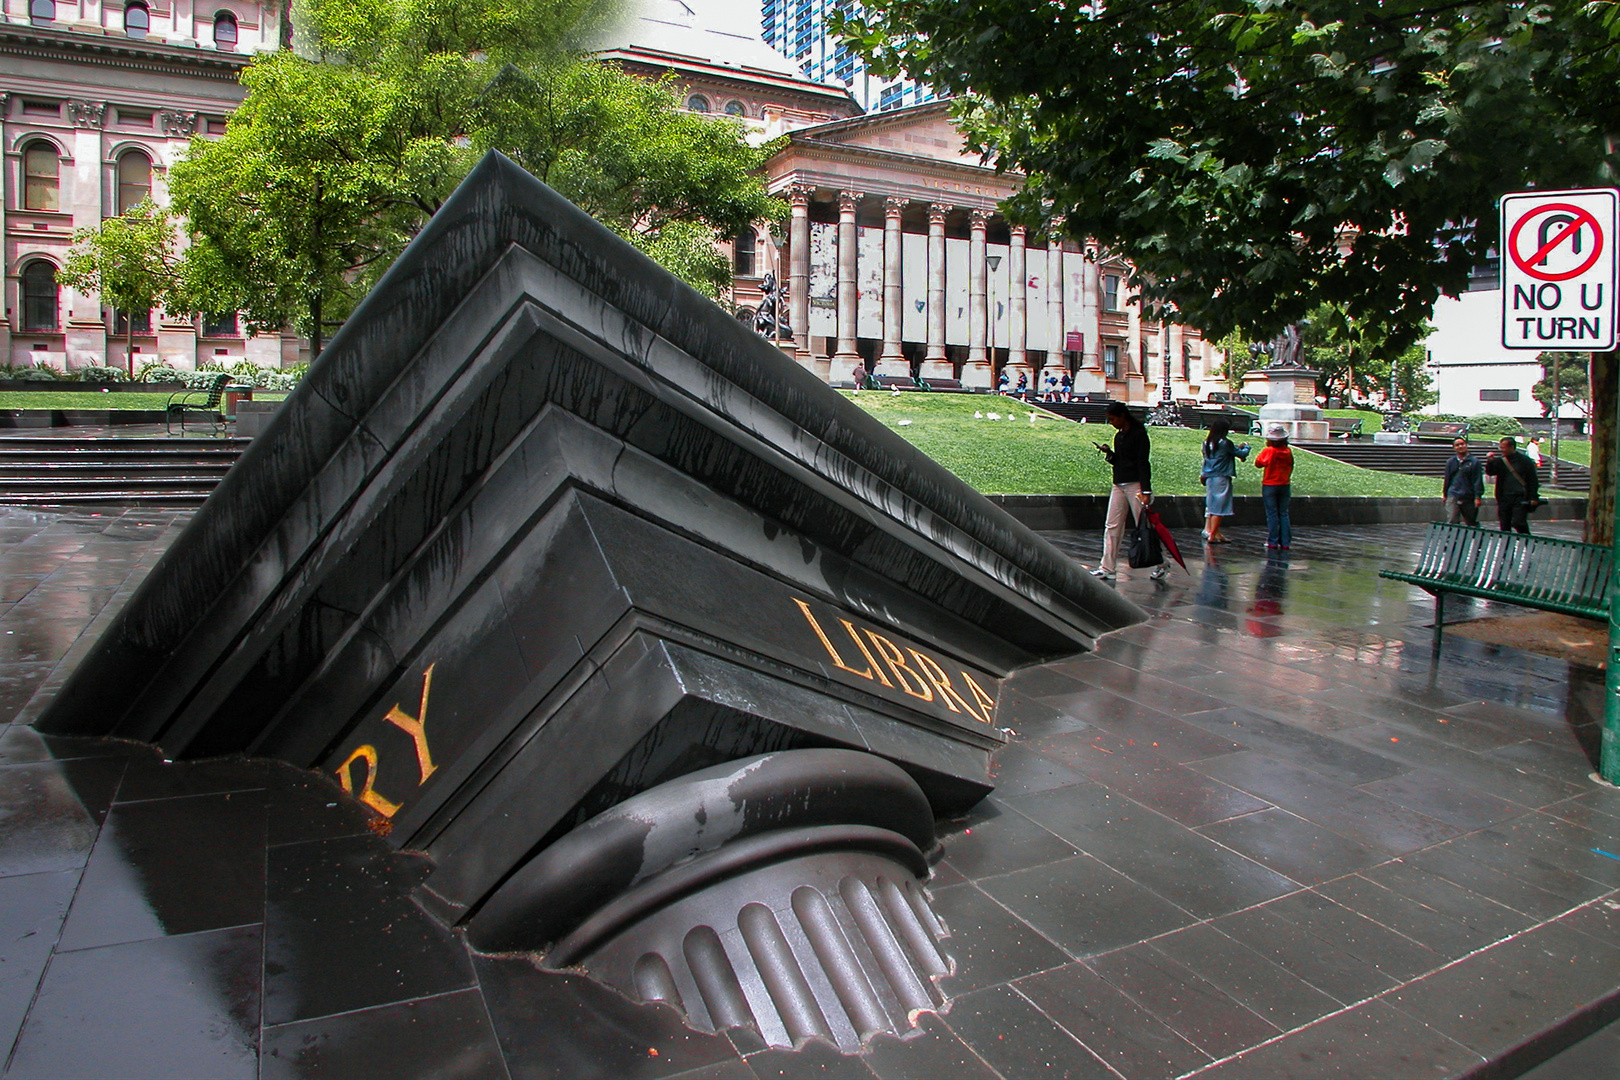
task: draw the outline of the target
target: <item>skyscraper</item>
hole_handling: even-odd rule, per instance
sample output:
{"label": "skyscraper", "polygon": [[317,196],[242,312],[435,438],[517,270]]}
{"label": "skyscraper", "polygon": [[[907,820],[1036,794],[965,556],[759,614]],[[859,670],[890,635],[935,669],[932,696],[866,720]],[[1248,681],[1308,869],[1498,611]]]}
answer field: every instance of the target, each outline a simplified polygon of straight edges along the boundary
{"label": "skyscraper", "polygon": [[934,100],[932,88],[909,79],[881,79],[869,73],[862,59],[831,35],[826,18],[835,9],[858,14],[861,6],[853,0],[761,0],[761,35],[764,41],[798,64],[808,78],[820,82],[844,84],[867,111],[884,111]]}

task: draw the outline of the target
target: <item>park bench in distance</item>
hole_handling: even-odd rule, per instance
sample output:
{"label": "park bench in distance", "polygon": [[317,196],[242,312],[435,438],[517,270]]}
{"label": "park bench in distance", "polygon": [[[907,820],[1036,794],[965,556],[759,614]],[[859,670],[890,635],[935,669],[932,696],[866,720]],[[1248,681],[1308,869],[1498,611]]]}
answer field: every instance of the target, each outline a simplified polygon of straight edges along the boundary
{"label": "park bench in distance", "polygon": [[883,375],[874,375],[871,380],[877,384],[875,388],[880,389],[911,391],[922,389],[911,376]]}
{"label": "park bench in distance", "polygon": [[1415,569],[1410,573],[1382,570],[1379,576],[1416,585],[1435,595],[1434,650],[1441,646],[1445,595],[1452,592],[1601,621],[1608,618],[1612,557],[1612,548],[1559,539],[1435,522],[1431,524]]}
{"label": "park bench in distance", "polygon": [[1361,437],[1363,420],[1355,417],[1328,417],[1327,421],[1329,428],[1329,436],[1348,439]]}
{"label": "park bench in distance", "polygon": [[165,407],[165,428],[171,434],[174,418],[179,417],[182,435],[185,429],[185,419],[188,414],[203,416],[217,429],[222,424],[218,411],[230,375],[222,373],[213,378],[206,388],[181,391],[170,395]]}
{"label": "park bench in distance", "polygon": [[1468,423],[1431,421],[1421,421],[1412,430],[1415,439],[1442,439],[1448,442],[1459,437],[1466,438],[1469,432]]}
{"label": "park bench in distance", "polygon": [[969,393],[974,392],[969,388],[964,386],[960,380],[953,378],[933,377],[921,380],[923,389],[937,392],[960,393]]}

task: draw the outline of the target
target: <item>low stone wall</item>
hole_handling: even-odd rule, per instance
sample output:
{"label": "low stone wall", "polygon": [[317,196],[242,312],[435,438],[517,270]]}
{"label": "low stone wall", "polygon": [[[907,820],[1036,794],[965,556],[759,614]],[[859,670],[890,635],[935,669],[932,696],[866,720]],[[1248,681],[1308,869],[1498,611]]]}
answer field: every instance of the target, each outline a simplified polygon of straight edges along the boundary
{"label": "low stone wall", "polygon": [[[1296,496],[1290,502],[1291,523],[1298,526],[1367,524],[1421,523],[1444,519],[1444,506],[1440,499],[1364,497]],[[991,495],[990,499],[1027,527],[1039,530],[1086,530],[1102,528],[1106,513],[1107,495]],[[1204,521],[1204,499],[1200,496],[1159,496],[1153,505],[1170,528],[1201,528]],[[1586,514],[1586,498],[1554,498],[1532,516],[1531,521],[1582,520]],[[1265,525],[1263,502],[1258,495],[1234,496],[1234,515],[1223,519],[1229,525]],[[1480,509],[1482,522],[1495,524],[1495,502],[1488,498]]]}

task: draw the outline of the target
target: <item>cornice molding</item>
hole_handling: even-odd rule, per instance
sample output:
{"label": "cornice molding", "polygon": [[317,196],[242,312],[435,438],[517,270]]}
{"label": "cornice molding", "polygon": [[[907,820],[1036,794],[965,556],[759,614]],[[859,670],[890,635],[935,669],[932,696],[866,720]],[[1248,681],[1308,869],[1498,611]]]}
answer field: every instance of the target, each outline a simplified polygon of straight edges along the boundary
{"label": "cornice molding", "polygon": [[234,83],[255,54],[231,53],[163,44],[117,35],[104,35],[0,23],[0,55],[159,73],[173,73]]}

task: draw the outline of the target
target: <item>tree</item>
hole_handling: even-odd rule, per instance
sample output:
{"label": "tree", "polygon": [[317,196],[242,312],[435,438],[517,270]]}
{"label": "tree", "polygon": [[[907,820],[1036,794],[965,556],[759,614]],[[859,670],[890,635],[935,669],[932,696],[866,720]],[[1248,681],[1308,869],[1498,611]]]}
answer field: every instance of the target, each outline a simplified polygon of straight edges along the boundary
{"label": "tree", "polygon": [[[961,98],[957,111],[970,144],[1003,168],[1024,171],[1030,180],[1006,209],[1025,226],[1042,227],[1061,217],[1071,238],[1093,238],[1134,263],[1133,284],[1147,300],[1215,338],[1239,326],[1272,332],[1324,302],[1341,305],[1353,320],[1357,343],[1368,357],[1395,358],[1414,342],[1440,293],[1458,294],[1497,241],[1496,199],[1506,191],[1614,185],[1620,163],[1610,139],[1620,108],[1620,4],[1566,0],[1427,5],[1416,0],[1326,0],[1306,6],[1263,0],[1183,0],[1173,3],[1030,5],[1018,0],[873,0],[871,15],[847,22],[854,42],[880,72],[901,70]],[[1612,518],[1612,459],[1596,460],[1588,538],[1607,540]],[[1613,388],[1615,355],[1604,353],[1593,389]],[[1599,428],[1612,424],[1612,409],[1599,409]]]}
{"label": "tree", "polygon": [[1364,345],[1365,338],[1343,308],[1337,305],[1321,305],[1312,312],[1304,331],[1303,338],[1308,366],[1322,372],[1319,385],[1327,396],[1340,398],[1348,404],[1377,397],[1397,400],[1406,411],[1417,411],[1438,400],[1427,364],[1427,352],[1421,344],[1409,345],[1392,359],[1376,354],[1369,355]]}
{"label": "tree", "polygon": [[75,230],[73,244],[58,275],[58,282],[85,294],[94,294],[126,317],[126,357],[130,374],[134,376],[133,341],[137,316],[160,306],[174,315],[194,313],[187,300],[179,261],[175,254],[175,228],[169,213],[146,199],[123,215],[105,220],[99,227]]}
{"label": "tree", "polygon": [[1241,331],[1233,331],[1213,344],[1224,356],[1221,367],[1221,377],[1230,392],[1241,394],[1246,374],[1262,365],[1258,359],[1250,350],[1250,343]]}
{"label": "tree", "polygon": [[[1539,354],[1537,358],[1543,369],[1543,378],[1534,385],[1531,396],[1542,405],[1544,415],[1553,416],[1563,405],[1574,404],[1583,416],[1591,417],[1592,413],[1587,353],[1548,351]],[[1557,368],[1558,404],[1554,404],[1554,383],[1553,372]]]}
{"label": "tree", "polygon": [[668,85],[634,79],[613,66],[580,58],[574,46],[606,9],[594,0],[517,0],[502,4],[398,3],[392,0],[312,1],[297,8],[298,50],[257,58],[241,76],[249,94],[220,139],[199,139],[171,172],[171,194],[194,242],[188,256],[202,300],[215,310],[239,310],[252,331],[296,325],[318,354],[327,327],[341,322],[485,150],[501,149],[711,296],[730,280],[712,243],[786,210],[766,194],[758,174],[764,151],[747,146],[735,121],[687,115]]}

